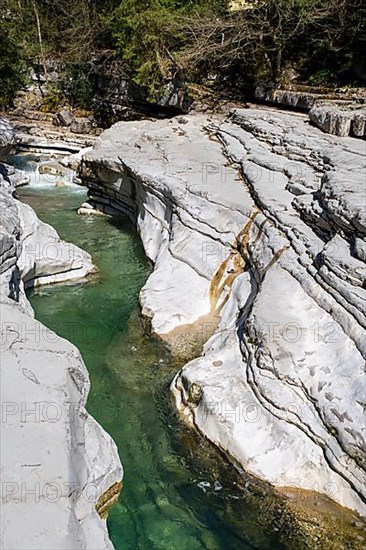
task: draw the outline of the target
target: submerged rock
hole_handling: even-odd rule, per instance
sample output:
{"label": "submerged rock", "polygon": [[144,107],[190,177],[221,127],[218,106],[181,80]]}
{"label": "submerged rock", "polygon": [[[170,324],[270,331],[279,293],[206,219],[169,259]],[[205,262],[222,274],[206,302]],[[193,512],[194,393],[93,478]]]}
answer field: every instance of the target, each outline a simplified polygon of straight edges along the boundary
{"label": "submerged rock", "polygon": [[102,211],[98,209],[93,207],[90,203],[86,202],[82,204],[78,210],[78,214],[81,215],[91,216],[92,215],[101,216],[105,216],[106,214]]}
{"label": "submerged rock", "polygon": [[[118,123],[102,134],[93,150],[85,154],[79,171],[93,206],[127,215],[136,223],[147,255],[155,267],[140,295],[143,314],[150,319],[152,331],[174,347],[179,342],[206,342],[197,358],[186,365],[171,384],[178,408],[196,427],[246,471],[280,488],[288,487],[322,493],[339,503],[365,515],[365,330],[364,299],[365,264],[361,261],[366,232],[364,204],[365,142],[327,135],[309,125],[305,116],[258,109],[237,110],[227,122],[209,120],[203,116],[187,116],[184,126],[176,118],[170,121]],[[200,388],[198,397],[190,391],[192,387]]]}

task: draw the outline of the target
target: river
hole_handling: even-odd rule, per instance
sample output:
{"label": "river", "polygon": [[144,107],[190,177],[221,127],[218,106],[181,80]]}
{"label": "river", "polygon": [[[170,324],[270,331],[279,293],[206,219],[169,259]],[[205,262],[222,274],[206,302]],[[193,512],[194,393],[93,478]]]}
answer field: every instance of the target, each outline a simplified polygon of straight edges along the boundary
{"label": "river", "polygon": [[238,486],[238,476],[215,449],[182,423],[176,416],[170,401],[169,383],[179,367],[160,344],[145,335],[139,313],[138,295],[151,270],[138,235],[129,221],[96,216],[77,216],[76,209],[86,198],[86,190],[73,184],[58,188],[50,176],[35,177],[36,159],[31,154],[13,158],[15,164],[31,174],[32,185],[18,189],[18,197],[33,207],[42,220],[54,226],[62,238],[78,245],[90,253],[99,271],[84,282],[41,287],[28,292],[28,296],[38,319],[59,334],[72,342],[80,349],[91,378],[91,390],[87,406],[89,411],[113,438],[117,445],[125,471],[124,486],[119,502],[109,513],[108,528],[116,550],[138,549],[180,550],[184,548],[216,550],[237,549],[248,550],[252,548],[276,550],[282,548],[276,532],[268,532],[259,520],[259,506],[266,501],[259,493],[256,498]]}

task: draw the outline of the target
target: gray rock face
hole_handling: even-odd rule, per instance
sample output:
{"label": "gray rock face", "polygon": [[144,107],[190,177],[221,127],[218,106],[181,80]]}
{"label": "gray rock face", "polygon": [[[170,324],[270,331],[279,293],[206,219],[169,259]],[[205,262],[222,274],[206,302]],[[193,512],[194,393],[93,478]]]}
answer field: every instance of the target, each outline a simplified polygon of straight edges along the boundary
{"label": "gray rock face", "polygon": [[329,105],[316,105],[310,110],[309,115],[310,119],[314,124],[325,132],[342,137],[351,135],[362,138],[366,136],[366,109],[343,109],[340,107]]}
{"label": "gray rock face", "polygon": [[88,374],[78,349],[35,320],[33,311],[24,293],[24,282],[29,286],[84,277],[93,267],[90,255],[72,245],[61,241],[54,229],[40,221],[30,207],[20,203],[12,196],[15,185],[9,180],[0,182],[0,298],[1,320],[1,391],[2,412],[1,433],[1,547],[8,549],[24,548],[35,549],[112,549],[105,523],[98,514],[114,503],[118,495],[123,472],[114,442],[86,411],[85,406],[90,386]]}
{"label": "gray rock face", "polygon": [[[277,88],[258,85],[254,91],[254,97],[260,101],[303,110],[308,111],[317,105],[327,102],[331,105],[343,105],[347,106],[353,103],[364,103],[366,98],[365,93],[365,88],[353,88],[349,90],[323,88],[318,86],[314,86],[300,85],[295,83],[289,85],[288,89]],[[292,76],[297,78],[298,74],[295,72]],[[291,73],[287,76],[291,77]]]}
{"label": "gray rock face", "polygon": [[163,106],[172,108],[177,111],[188,112],[190,104],[190,101],[187,89],[184,81],[177,78],[172,78],[165,87],[165,91],[164,93],[158,102],[158,104]]}
{"label": "gray rock face", "polygon": [[9,153],[14,143],[14,136],[11,125],[8,120],[4,118],[0,118],[0,160],[6,157]]}
{"label": "gray rock face", "polygon": [[202,116],[187,116],[185,121],[118,123],[101,135],[94,150],[85,154],[80,171],[83,183],[88,186],[91,205],[111,214],[126,213],[137,225],[148,257],[154,262],[154,271],[139,295],[143,313],[151,319],[152,330],[171,345],[180,346],[193,339],[206,342],[201,356],[186,365],[171,384],[178,408],[189,421],[247,471],[277,486],[314,490],[365,515],[365,326],[364,256],[366,229],[364,203],[365,145],[364,141],[327,135],[310,126],[304,116],[257,109],[236,111],[228,122],[210,121]]}
{"label": "gray rock face", "polygon": [[22,171],[14,169],[14,167],[4,163],[0,163],[0,187],[11,190],[17,187],[25,185],[29,183],[29,178]]}
{"label": "gray rock face", "polygon": [[277,103],[284,106],[307,110],[311,109],[317,101],[323,97],[322,94],[318,94],[306,92],[302,92],[290,90],[272,89],[268,89],[261,86],[257,86],[254,92],[255,98],[261,101],[272,103]]}
{"label": "gray rock face", "polygon": [[53,120],[53,124],[56,126],[66,126],[66,127],[70,126],[75,119],[73,113],[67,110],[62,110],[54,116]]}
{"label": "gray rock face", "polygon": [[93,124],[91,120],[85,117],[80,117],[73,120],[70,125],[70,130],[72,133],[81,134],[88,134],[91,132],[93,128]]}

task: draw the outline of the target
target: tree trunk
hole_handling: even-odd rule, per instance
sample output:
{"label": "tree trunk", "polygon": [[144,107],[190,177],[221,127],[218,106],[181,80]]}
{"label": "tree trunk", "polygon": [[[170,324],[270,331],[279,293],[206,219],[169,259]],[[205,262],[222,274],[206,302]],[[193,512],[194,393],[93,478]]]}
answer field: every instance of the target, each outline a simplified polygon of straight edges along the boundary
{"label": "tree trunk", "polygon": [[39,12],[36,1],[32,0],[32,4],[35,15],[37,28],[38,37],[40,49],[41,59],[42,64],[46,81],[47,83],[48,81],[48,74],[46,60],[44,52],[42,36]]}
{"label": "tree trunk", "polygon": [[275,58],[274,69],[274,79],[276,83],[277,84],[278,84],[281,78],[282,66],[282,47],[278,44]]}

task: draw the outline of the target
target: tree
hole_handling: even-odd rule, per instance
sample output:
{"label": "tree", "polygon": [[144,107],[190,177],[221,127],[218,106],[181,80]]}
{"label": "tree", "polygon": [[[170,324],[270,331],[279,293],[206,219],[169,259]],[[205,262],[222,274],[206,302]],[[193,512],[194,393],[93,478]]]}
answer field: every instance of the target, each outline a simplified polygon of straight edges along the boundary
{"label": "tree", "polygon": [[240,71],[248,78],[280,83],[285,68],[292,67],[301,72],[305,80],[312,72],[326,68],[336,74],[345,66],[351,67],[353,57],[365,50],[366,24],[366,4],[360,0],[273,0],[253,0],[244,3],[244,7],[216,18],[188,18],[180,26],[185,35],[185,45],[181,52],[181,62],[186,66],[199,67],[202,74],[215,70],[219,75],[236,74],[235,67],[240,67]]}
{"label": "tree", "polygon": [[2,0],[0,69],[2,76],[1,89],[2,101],[9,100],[23,78],[25,65],[42,64],[46,77],[49,59],[57,60],[64,69],[64,78],[61,87],[71,98],[75,104],[88,105],[95,92],[95,72],[114,71],[113,81],[128,76],[149,90],[150,100],[159,97],[167,82],[175,77],[195,83],[215,82],[215,86],[231,88],[237,83],[262,81],[281,84],[288,68],[295,68],[304,82],[339,84],[343,79],[351,83],[353,62],[366,57],[366,5],[365,0],[250,0],[122,0]]}
{"label": "tree", "polygon": [[138,84],[149,87],[151,98],[159,94],[162,86],[167,79],[173,78],[183,71],[180,61],[180,53],[185,43],[186,35],[181,27],[188,17],[199,19],[205,17],[214,18],[226,8],[227,2],[222,0],[213,0],[209,2],[202,0],[149,0],[143,4],[137,0],[127,0],[121,2],[114,12],[113,24],[114,28],[113,35],[118,52],[130,65],[131,73]]}
{"label": "tree", "polygon": [[7,2],[4,6],[4,10],[0,17],[0,107],[3,107],[10,103],[17,91],[23,83],[23,72],[24,68],[22,48],[20,46],[20,36],[17,30],[17,16],[16,7],[13,2]]}

